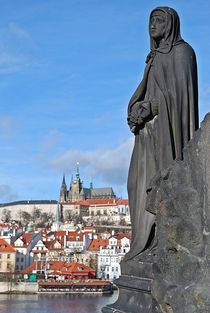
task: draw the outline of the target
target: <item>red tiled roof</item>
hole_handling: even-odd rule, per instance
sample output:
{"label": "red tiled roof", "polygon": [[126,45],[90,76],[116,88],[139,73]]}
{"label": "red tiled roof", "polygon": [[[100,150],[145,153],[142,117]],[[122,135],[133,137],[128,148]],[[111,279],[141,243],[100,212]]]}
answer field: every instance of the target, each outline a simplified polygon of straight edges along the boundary
{"label": "red tiled roof", "polygon": [[66,231],[56,231],[55,233],[55,237],[62,237],[66,235]]}
{"label": "red tiled roof", "polygon": [[11,252],[16,252],[16,250],[5,240],[1,238],[0,239],[0,253],[8,252],[13,253]]}
{"label": "red tiled roof", "polygon": [[92,226],[85,226],[84,229],[84,231],[88,230],[89,231],[94,231],[96,229]]}
{"label": "red tiled roof", "polygon": [[129,239],[131,239],[131,233],[127,233],[129,232],[125,233],[118,233],[113,236],[115,238],[119,240],[123,239],[125,237]]}
{"label": "red tiled roof", "polygon": [[65,236],[67,236],[67,240],[70,241],[83,241],[83,236],[86,234],[76,231],[67,232],[65,231],[57,231],[55,235],[55,238],[58,239],[63,240]]}
{"label": "red tiled roof", "polygon": [[106,247],[108,244],[109,243],[108,239],[96,238],[98,239],[93,239],[89,246],[87,250],[90,251],[99,251],[100,249],[100,247]]}
{"label": "red tiled roof", "polygon": [[0,228],[4,228],[5,230],[5,228],[10,229],[18,229],[18,226],[10,223],[0,223]]}
{"label": "red tiled roof", "polygon": [[[45,241],[43,242],[47,248],[47,249],[52,250],[57,250],[62,249],[64,241],[62,239],[62,241],[55,239],[50,241]],[[62,248],[55,248],[54,246],[57,242],[60,243],[61,247]]]}
{"label": "red tiled roof", "polygon": [[128,205],[128,199],[118,199],[117,201],[117,205]]}
{"label": "red tiled roof", "polygon": [[116,203],[118,199],[116,198],[100,198],[98,199],[89,199],[81,201],[74,202],[68,203],[69,202],[61,204],[64,205],[70,205],[68,204],[76,205],[80,205],[87,206],[101,204],[109,204],[111,205],[116,204]]}
{"label": "red tiled roof", "polygon": [[32,234],[28,233],[23,233],[22,236],[23,239],[26,244],[29,244],[31,242],[32,238]]}
{"label": "red tiled roof", "polygon": [[63,237],[67,235],[68,236],[72,236],[77,235],[80,233],[77,231],[56,231],[55,234],[55,238]]}
{"label": "red tiled roof", "polygon": [[108,199],[104,198],[106,199],[92,199],[88,200],[89,202],[89,206],[94,205],[116,205],[117,199],[115,198],[106,198]]}
{"label": "red tiled roof", "polygon": [[82,201],[70,202],[65,202],[61,204],[63,205],[81,205],[85,206],[96,205],[128,205],[128,199],[110,198],[98,198],[96,199],[87,199]]}
{"label": "red tiled roof", "polygon": [[[22,234],[15,240],[14,245],[15,243],[18,239],[21,239],[23,241],[24,245],[20,247],[27,247],[32,240],[32,234],[28,233],[24,233]],[[16,244],[15,247],[17,247]]]}
{"label": "red tiled roof", "polygon": [[35,249],[30,251],[34,253],[35,254],[37,254],[42,253],[40,254],[46,253],[49,251],[47,250],[37,250]]}
{"label": "red tiled roof", "polygon": [[29,274],[33,272],[35,269],[39,270],[43,269],[43,271],[47,265],[48,267],[49,273],[66,274],[78,274],[87,273],[91,272],[94,276],[95,274],[95,270],[81,263],[75,262],[69,263],[71,262],[59,261],[48,261],[46,266],[46,262],[39,261],[37,262],[33,262],[30,266],[20,272]]}
{"label": "red tiled roof", "polygon": [[76,235],[72,235],[68,236],[68,241],[83,241],[83,234],[74,234]]}

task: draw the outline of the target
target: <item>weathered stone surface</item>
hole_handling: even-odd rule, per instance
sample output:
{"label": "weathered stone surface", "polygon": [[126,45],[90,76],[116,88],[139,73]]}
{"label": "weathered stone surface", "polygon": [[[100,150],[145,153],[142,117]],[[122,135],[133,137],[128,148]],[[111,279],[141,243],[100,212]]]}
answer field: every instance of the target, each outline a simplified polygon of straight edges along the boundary
{"label": "weathered stone surface", "polygon": [[153,181],[152,187],[147,200],[147,209],[156,215],[156,230],[157,244],[153,267],[152,296],[158,304],[157,308],[158,312],[171,313],[202,313],[210,312],[210,268],[209,264],[210,260],[210,113],[205,118],[200,128],[196,133],[194,139],[189,142],[184,151],[184,159],[179,161],[175,161],[169,168],[158,176]]}
{"label": "weathered stone surface", "polygon": [[103,313],[134,313],[141,312],[148,313],[152,312],[157,313],[157,311],[153,311],[154,301],[151,296],[151,280],[149,279],[137,277],[129,275],[123,275],[115,281],[119,289],[119,295],[118,299],[115,303],[104,308],[102,310]]}
{"label": "weathered stone surface", "polygon": [[117,302],[104,308],[103,313],[201,313],[210,313],[210,112],[205,118],[195,136],[185,147],[183,160],[177,160],[166,170],[156,175],[151,183],[151,187],[148,193],[146,206],[147,210],[155,215],[156,226],[155,237],[155,245],[153,249],[147,250],[138,257],[131,260],[123,261],[121,265],[123,275],[115,282],[119,288],[119,297]]}

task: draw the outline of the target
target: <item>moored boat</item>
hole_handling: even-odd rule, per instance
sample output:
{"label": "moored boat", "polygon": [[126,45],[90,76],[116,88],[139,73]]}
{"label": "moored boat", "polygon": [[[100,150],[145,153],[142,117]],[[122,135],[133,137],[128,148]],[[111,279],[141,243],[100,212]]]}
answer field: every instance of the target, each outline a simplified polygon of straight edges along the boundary
{"label": "moored boat", "polygon": [[38,284],[38,293],[85,293],[104,294],[108,294],[113,292],[113,284],[109,281],[98,279],[90,279],[86,280],[58,281],[39,281]]}

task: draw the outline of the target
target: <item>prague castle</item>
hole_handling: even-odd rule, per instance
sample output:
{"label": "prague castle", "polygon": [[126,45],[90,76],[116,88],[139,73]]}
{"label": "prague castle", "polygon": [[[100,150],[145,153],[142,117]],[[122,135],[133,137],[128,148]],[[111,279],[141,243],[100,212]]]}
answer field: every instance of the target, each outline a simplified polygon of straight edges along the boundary
{"label": "prague castle", "polygon": [[130,224],[129,215],[129,208],[127,199],[124,200],[117,197],[116,196],[112,188],[113,187],[93,188],[92,181],[89,188],[84,187],[81,179],[80,178],[79,167],[77,167],[76,174],[71,180],[70,185],[68,190],[64,174],[60,190],[60,196],[58,201],[54,200],[26,200],[0,204],[0,218],[2,218],[5,211],[10,212],[12,219],[17,220],[21,219],[23,213],[27,213],[32,214],[35,209],[37,209],[55,216],[55,223],[58,227],[61,219],[68,219],[74,216],[82,216],[86,221],[91,220],[92,222],[100,216],[100,220],[108,220],[111,222],[119,223],[121,218],[127,219]]}
{"label": "prague castle", "polygon": [[79,167],[77,167],[77,171],[75,177],[71,181],[69,190],[67,190],[67,186],[65,180],[65,176],[64,174],[63,179],[60,191],[60,201],[61,203],[70,202],[74,202],[81,201],[89,199],[102,199],[106,198],[107,199],[112,198],[116,198],[116,196],[113,191],[114,190],[110,187],[98,188],[93,188],[93,185],[91,181],[90,186],[90,188],[85,188],[83,187],[83,183],[80,178],[79,169]]}

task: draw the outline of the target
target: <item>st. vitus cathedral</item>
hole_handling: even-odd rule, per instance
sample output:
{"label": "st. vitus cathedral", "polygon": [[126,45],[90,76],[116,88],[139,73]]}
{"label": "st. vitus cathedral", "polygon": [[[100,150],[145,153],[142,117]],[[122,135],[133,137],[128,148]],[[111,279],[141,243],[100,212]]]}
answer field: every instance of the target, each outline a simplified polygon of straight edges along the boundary
{"label": "st. vitus cathedral", "polygon": [[83,183],[80,178],[79,167],[77,167],[77,171],[75,177],[71,179],[69,190],[67,190],[67,187],[64,174],[63,179],[61,186],[60,193],[60,203],[82,201],[88,199],[95,199],[110,198],[114,198],[116,197],[111,187],[97,188],[93,188],[93,185],[91,181],[90,186],[91,187],[87,188],[83,187]]}

